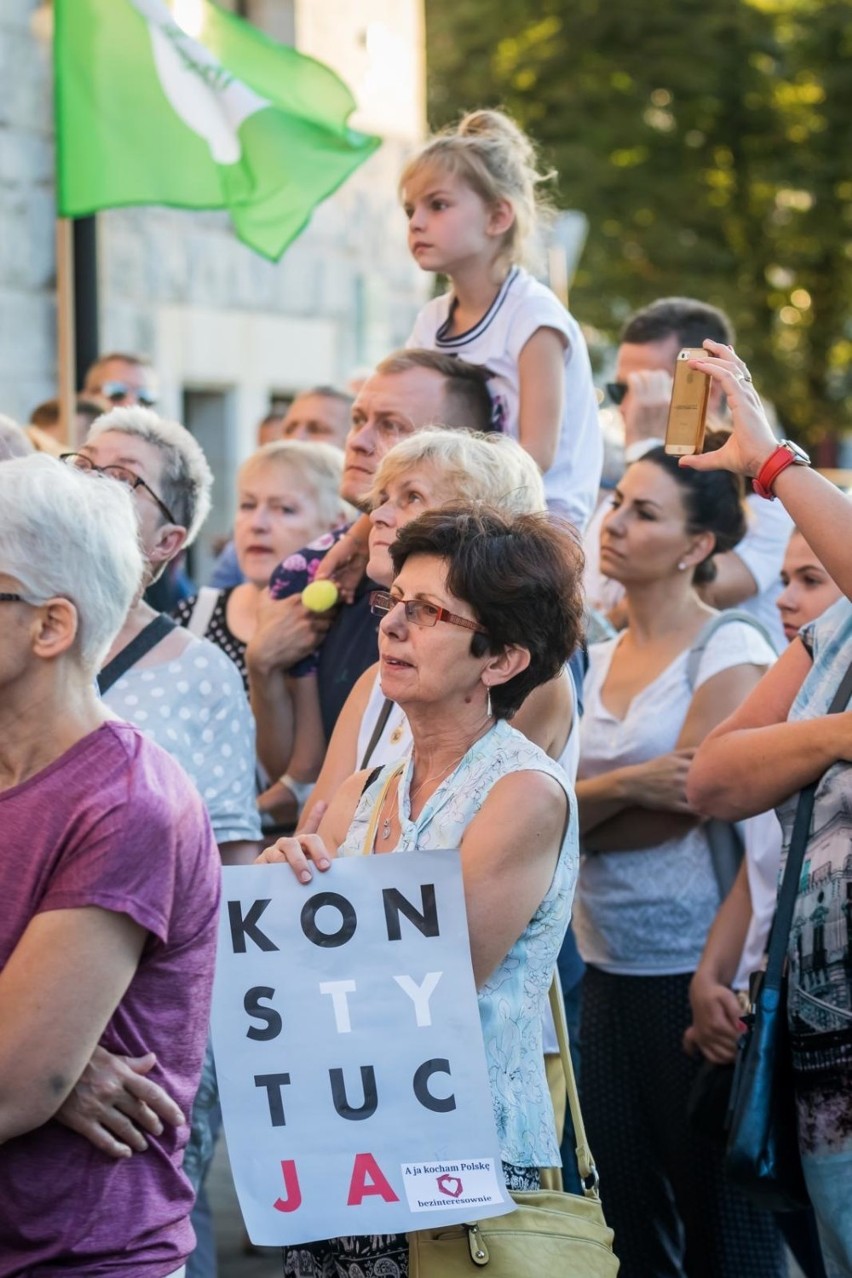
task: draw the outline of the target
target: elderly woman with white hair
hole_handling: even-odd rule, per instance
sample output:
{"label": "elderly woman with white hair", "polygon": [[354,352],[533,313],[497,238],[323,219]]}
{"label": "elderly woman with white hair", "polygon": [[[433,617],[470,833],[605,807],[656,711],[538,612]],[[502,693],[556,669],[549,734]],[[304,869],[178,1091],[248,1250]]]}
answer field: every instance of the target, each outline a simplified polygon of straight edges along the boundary
{"label": "elderly woman with white hair", "polygon": [[188,1114],[199,1076],[207,1033],[219,890],[218,857],[201,798],[166,753],[131,726],[116,720],[97,697],[93,677],[140,589],[143,569],[131,496],[114,482],[93,483],[44,455],[0,465],[0,813],[5,849],[0,859],[0,1024],[0,1274],[67,1272],[159,1277],[180,1273],[193,1244],[188,1217],[194,1195],[181,1166],[187,1123],[148,1133],[146,1154],[118,1162],[55,1119],[99,1042],[120,1056],[154,1053],[153,1074]]}

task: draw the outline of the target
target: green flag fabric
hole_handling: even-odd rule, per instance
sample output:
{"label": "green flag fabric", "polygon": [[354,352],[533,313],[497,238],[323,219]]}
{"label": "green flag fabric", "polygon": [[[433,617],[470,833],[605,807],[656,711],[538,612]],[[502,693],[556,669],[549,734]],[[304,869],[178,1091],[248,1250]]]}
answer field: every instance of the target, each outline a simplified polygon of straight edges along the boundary
{"label": "green flag fabric", "polygon": [[143,204],[160,204],[193,209],[228,208],[238,237],[256,251],[275,261],[303,228],[317,204],[330,195],[380,144],[380,139],[349,129],[347,122],[356,104],[348,88],[330,68],[266,37],[254,27],[206,0],[195,0],[198,37],[179,26],[165,0],[56,0],[54,41],[57,149],[57,197],[60,216],[83,216],[105,208]]}

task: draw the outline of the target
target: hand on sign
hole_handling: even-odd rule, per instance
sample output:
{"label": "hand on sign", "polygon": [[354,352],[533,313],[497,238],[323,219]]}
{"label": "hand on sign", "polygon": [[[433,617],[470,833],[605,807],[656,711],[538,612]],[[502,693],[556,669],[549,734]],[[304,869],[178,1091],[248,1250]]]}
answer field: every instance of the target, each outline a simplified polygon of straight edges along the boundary
{"label": "hand on sign", "polygon": [[144,1133],[161,1135],[164,1123],[177,1127],[186,1121],[180,1109],[162,1087],[145,1077],[157,1063],[153,1052],[138,1058],[115,1055],[98,1045],[74,1088],[55,1116],[63,1124],[83,1136],[99,1150],[115,1158],[126,1158],[149,1147]]}
{"label": "hand on sign", "polygon": [[300,882],[307,884],[312,880],[311,864],[322,872],[328,870],[337,853],[327,848],[322,838],[316,833],[327,810],[327,803],[319,802],[313,808],[306,819],[304,828],[294,836],[281,838],[261,853],[254,864],[283,862],[288,864]]}

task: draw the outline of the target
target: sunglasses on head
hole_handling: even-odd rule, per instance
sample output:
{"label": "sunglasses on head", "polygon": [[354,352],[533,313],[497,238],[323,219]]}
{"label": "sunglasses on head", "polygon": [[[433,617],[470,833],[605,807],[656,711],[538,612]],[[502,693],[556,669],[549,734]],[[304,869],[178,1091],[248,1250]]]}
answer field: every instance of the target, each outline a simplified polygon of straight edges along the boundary
{"label": "sunglasses on head", "polygon": [[108,381],[103,384],[100,390],[101,394],[112,402],[118,402],[129,396],[134,396],[142,406],[154,407],[158,401],[155,393],[144,388],[136,389],[120,381]]}
{"label": "sunglasses on head", "polygon": [[606,382],[605,389],[609,399],[614,405],[619,406],[623,401],[629,388],[626,382],[617,381],[615,382]]}

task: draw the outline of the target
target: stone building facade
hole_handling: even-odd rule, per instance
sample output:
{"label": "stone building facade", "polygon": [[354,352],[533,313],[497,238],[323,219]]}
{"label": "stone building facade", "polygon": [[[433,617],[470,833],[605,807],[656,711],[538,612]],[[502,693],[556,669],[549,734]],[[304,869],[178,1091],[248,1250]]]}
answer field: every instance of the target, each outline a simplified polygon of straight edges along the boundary
{"label": "stone building facade", "polygon": [[[278,264],[270,264],[234,239],[226,214],[147,208],[108,211],[97,217],[99,338],[101,349],[125,349],[149,354],[160,375],[162,412],[182,418],[204,443],[217,477],[216,498],[206,540],[226,531],[234,508],[230,482],[237,464],[253,447],[256,424],[274,399],[319,382],[341,383],[404,341],[428,285],[408,256],[395,186],[403,161],[424,130],[423,14],[420,0],[218,0],[223,6],[238,10],[268,33],[331,65],[346,80],[360,105],[352,125],[382,135],[384,145],[324,204]],[[55,393],[56,364],[53,151],[49,0],[0,0],[0,67],[6,91],[0,97],[0,410],[25,421],[35,403]]]}

